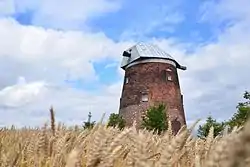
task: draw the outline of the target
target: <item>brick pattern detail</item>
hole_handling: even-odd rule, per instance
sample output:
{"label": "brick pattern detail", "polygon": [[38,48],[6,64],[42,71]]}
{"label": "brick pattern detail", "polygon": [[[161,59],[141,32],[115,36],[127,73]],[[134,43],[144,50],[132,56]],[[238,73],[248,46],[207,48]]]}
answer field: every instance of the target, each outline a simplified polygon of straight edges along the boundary
{"label": "brick pattern detail", "polygon": [[[149,63],[144,63],[135,65],[128,68],[125,72],[124,84],[120,101],[120,108],[119,112],[125,119],[127,123],[127,126],[131,126],[136,119],[138,128],[139,127],[141,119],[142,114],[147,110],[149,106],[156,105],[162,102],[166,104],[170,119],[172,123],[172,126],[175,132],[179,130],[182,125],[186,125],[186,123],[183,105],[178,76],[176,68],[170,64],[162,63],[151,62]],[[148,94],[148,102],[142,102],[141,97],[144,92]],[[167,80],[168,76],[171,76],[171,81]],[[128,78],[128,83],[126,83],[126,78]]]}

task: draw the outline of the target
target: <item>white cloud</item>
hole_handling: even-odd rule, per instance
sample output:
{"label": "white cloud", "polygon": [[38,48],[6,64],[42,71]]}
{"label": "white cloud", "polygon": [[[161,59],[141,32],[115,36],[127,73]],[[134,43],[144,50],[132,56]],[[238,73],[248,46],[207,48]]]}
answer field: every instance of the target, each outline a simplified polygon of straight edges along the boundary
{"label": "white cloud", "polygon": [[0,91],[1,106],[14,108],[21,107],[22,107],[30,103],[34,102],[38,96],[42,96],[45,91],[45,83],[41,81],[37,82],[30,83],[26,83],[25,79],[22,77],[21,76],[18,80],[17,84],[10,86],[6,87]]}
{"label": "white cloud", "polygon": [[9,14],[31,12],[32,16],[32,20],[33,24],[50,27],[57,28],[75,28],[84,27],[85,23],[88,19],[96,17],[108,13],[117,11],[121,7],[122,1],[120,0],[92,0],[90,4],[88,0],[75,0],[71,1],[63,0],[35,0],[37,1],[31,0],[4,0],[0,2],[0,14],[3,13],[7,15]]}
{"label": "white cloud", "polygon": [[[5,40],[0,41],[0,77],[1,81],[0,88],[0,107],[1,105],[0,113],[5,115],[6,119],[2,120],[0,124],[9,125],[13,123],[16,125],[40,125],[49,118],[48,111],[49,107],[53,105],[56,111],[58,120],[71,124],[76,122],[80,123],[85,120],[88,112],[92,111],[94,120],[98,120],[103,112],[107,112],[107,116],[111,112],[117,112],[120,94],[119,87],[121,84],[115,84],[107,87],[103,85],[103,91],[96,94],[75,89],[64,86],[64,80],[69,79],[83,79],[91,84],[91,80],[96,82],[97,75],[93,67],[93,62],[101,61],[107,58],[118,62],[121,57],[121,51],[131,45],[131,42],[126,42],[116,43],[101,33],[90,34],[90,33],[74,31],[59,31],[51,29],[45,29],[41,27],[29,26],[23,26],[19,24],[11,18],[0,19],[0,38]],[[117,71],[118,76],[120,71]]]}
{"label": "white cloud", "polygon": [[[2,120],[2,123],[8,126],[12,124],[18,125],[33,126],[39,126],[49,120],[49,107],[53,105],[56,115],[56,120],[64,123],[70,125],[83,123],[87,118],[88,112],[91,111],[93,116],[93,119],[98,121],[103,113],[106,113],[106,120],[111,112],[117,112],[119,99],[120,93],[119,91],[121,83],[114,84],[107,87],[103,87],[104,89],[96,95],[91,94],[90,92],[77,90],[75,89],[47,83],[38,81],[34,82],[25,82],[21,84],[16,84],[0,90],[1,107],[0,114],[8,113],[5,116],[5,120]],[[14,118],[11,113],[15,115]]]}
{"label": "white cloud", "polygon": [[13,70],[8,78],[11,79],[10,76],[15,79],[20,75],[29,76],[34,80],[38,80],[41,78],[51,81],[61,81],[65,79],[77,79],[81,78],[87,80],[92,80],[97,78],[92,63],[110,57],[117,61],[120,59],[120,53],[122,49],[126,47],[129,43],[116,43],[109,39],[102,33],[91,34],[82,32],[72,31],[58,31],[50,29],[45,29],[40,27],[28,26],[23,26],[11,19],[0,19],[0,35],[1,39],[5,39],[0,42],[1,47],[0,50],[0,59],[7,62],[8,61],[14,65],[9,67],[2,66],[1,68],[7,68]]}
{"label": "white cloud", "polygon": [[[211,114],[220,120],[227,119],[232,116],[236,109],[235,108],[238,102],[242,100],[242,96],[245,90],[250,90],[248,74],[250,70],[249,61],[250,63],[250,19],[250,13],[245,10],[247,7],[247,1],[237,1],[230,0],[222,2],[210,8],[210,11],[220,11],[216,18],[210,18],[211,22],[219,17],[223,19],[225,18],[230,19],[237,18],[239,20],[225,30],[218,36],[218,40],[205,46],[196,48],[196,50],[194,54],[187,56],[183,59],[188,67],[188,71],[182,73],[182,80],[183,89],[186,94],[185,100],[187,109],[189,110],[189,118],[199,116],[205,118],[211,111]],[[238,11],[242,10],[242,12]]]}

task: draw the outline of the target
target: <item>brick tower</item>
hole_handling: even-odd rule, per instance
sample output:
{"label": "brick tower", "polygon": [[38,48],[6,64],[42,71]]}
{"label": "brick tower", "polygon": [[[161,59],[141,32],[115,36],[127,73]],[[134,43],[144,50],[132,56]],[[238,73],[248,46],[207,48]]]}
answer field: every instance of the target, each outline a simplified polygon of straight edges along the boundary
{"label": "brick tower", "polygon": [[123,116],[126,121],[127,126],[131,126],[135,120],[138,126],[140,125],[141,117],[150,106],[160,104],[158,103],[163,103],[166,105],[168,114],[170,119],[172,123],[172,127],[175,132],[179,130],[182,125],[186,125],[183,103],[183,97],[181,93],[178,76],[177,69],[186,70],[186,67],[182,66],[177,62],[168,54],[162,50],[157,46],[151,44],[143,43],[138,43],[130,48],[123,52],[123,58],[121,66],[122,69],[125,70],[125,74],[122,92],[120,101],[120,105],[119,114]]}

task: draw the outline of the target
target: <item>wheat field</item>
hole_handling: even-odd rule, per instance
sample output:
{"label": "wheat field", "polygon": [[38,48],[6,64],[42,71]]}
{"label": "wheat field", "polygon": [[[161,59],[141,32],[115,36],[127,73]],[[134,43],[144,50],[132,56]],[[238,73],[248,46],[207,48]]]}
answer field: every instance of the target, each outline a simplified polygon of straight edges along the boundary
{"label": "wheat field", "polygon": [[249,166],[250,150],[250,123],[248,122],[244,128],[236,128],[229,134],[226,129],[220,137],[213,138],[213,128],[210,129],[207,139],[200,139],[191,135],[191,130],[195,127],[196,123],[190,128],[182,127],[178,134],[174,136],[170,129],[162,135],[155,135],[151,132],[144,130],[136,130],[135,126],[121,130],[114,128],[108,127],[104,124],[100,123],[96,124],[92,130],[84,130],[76,126],[75,128],[68,128],[59,124],[55,125],[54,118],[52,114],[50,127],[46,125],[40,129],[22,128],[24,129],[6,128],[2,128],[0,132],[0,166],[3,167],[168,167],[216,167],[220,166],[225,167],[236,167]]}

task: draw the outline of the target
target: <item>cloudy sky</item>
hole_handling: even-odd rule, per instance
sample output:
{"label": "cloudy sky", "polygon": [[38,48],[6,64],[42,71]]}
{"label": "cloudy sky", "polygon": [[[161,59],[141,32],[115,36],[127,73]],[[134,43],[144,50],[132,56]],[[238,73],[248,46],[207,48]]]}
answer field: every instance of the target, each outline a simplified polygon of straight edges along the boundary
{"label": "cloudy sky", "polygon": [[179,71],[181,88],[184,95],[184,102],[187,121],[190,123],[199,118],[205,119],[210,113],[218,120],[228,119],[235,111],[235,107],[242,97],[245,90],[250,90],[250,65],[250,0],[206,0],[202,1],[196,0],[153,0],[98,0],[80,0],[0,0],[0,126],[8,126],[12,124],[19,126],[36,126],[41,125],[49,119],[49,108],[53,104],[56,114],[56,119],[70,125],[79,124],[86,120],[89,110],[93,115],[93,120],[99,121],[104,111],[107,118],[111,112],[118,113],[119,100],[124,72],[119,67],[123,50],[140,41],[155,43],[175,58],[181,64],[187,66],[187,71]]}

